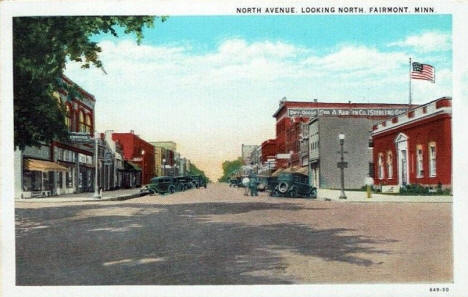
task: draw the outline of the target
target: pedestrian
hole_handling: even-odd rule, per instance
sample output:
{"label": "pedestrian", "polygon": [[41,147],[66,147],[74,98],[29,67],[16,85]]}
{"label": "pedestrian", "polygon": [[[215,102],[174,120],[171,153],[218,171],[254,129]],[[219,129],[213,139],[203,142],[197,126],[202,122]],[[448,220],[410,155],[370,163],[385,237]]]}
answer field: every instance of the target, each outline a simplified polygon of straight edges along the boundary
{"label": "pedestrian", "polygon": [[250,180],[246,175],[242,180],[242,184],[245,188],[245,190],[244,195],[247,196],[249,195],[249,186]]}
{"label": "pedestrian", "polygon": [[257,191],[258,182],[257,177],[253,174],[250,175],[250,180],[249,185],[251,196],[258,196],[258,189]]}

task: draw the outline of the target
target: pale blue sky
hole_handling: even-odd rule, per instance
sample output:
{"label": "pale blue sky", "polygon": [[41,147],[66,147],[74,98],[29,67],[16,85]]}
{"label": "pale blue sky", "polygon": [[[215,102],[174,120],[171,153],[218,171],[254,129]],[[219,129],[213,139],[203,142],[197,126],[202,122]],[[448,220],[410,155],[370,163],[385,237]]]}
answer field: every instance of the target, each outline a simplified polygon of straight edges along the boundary
{"label": "pale blue sky", "polygon": [[109,35],[95,36],[104,50],[101,55],[108,76],[98,70],[81,70],[78,65],[70,63],[65,74],[96,96],[96,122],[98,130],[112,129],[122,132],[132,129],[146,140],[175,140],[179,145],[181,153],[191,159],[214,178],[221,172],[220,162],[240,155],[241,144],[257,144],[275,136],[275,122],[271,115],[277,109],[279,100],[285,96],[291,100],[318,100],[332,102],[371,102],[406,103],[408,99],[408,58],[435,66],[436,72],[436,85],[426,81],[413,81],[413,98],[415,103],[425,103],[441,96],[452,96],[451,19],[448,15],[344,16],[300,16],[171,16],[166,23],[156,23],[156,28],[145,30],[145,37],[140,47],[129,35],[115,38]]}

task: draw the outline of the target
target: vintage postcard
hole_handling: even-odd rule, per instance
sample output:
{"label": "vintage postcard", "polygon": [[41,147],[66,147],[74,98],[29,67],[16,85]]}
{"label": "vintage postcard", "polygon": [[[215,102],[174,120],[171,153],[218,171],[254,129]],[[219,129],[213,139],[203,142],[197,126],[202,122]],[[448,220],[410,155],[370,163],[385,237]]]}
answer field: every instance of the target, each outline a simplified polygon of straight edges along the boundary
{"label": "vintage postcard", "polygon": [[362,296],[467,296],[466,273],[466,202],[463,191],[468,161],[464,154],[468,77],[464,53],[468,52],[466,22],[467,4],[463,2],[334,2],[302,1],[288,2],[256,1],[248,2],[132,1],[14,1],[1,3],[1,234],[2,296]]}

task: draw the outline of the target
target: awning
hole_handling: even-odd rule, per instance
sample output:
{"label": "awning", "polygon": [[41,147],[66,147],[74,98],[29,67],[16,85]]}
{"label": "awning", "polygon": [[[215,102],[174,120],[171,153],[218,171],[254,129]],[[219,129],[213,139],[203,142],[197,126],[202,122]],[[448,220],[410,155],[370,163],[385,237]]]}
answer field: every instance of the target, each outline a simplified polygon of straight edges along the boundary
{"label": "awning", "polygon": [[295,171],[295,172],[307,175],[308,174],[308,170],[307,167],[301,167],[299,168]]}
{"label": "awning", "polygon": [[132,162],[126,161],[124,161],[124,170],[133,171],[141,171],[141,168],[136,164]]}
{"label": "awning", "polygon": [[277,176],[286,169],[280,168],[278,169],[274,172],[273,171],[272,176]]}
{"label": "awning", "polygon": [[40,160],[32,159],[25,159],[24,162],[24,169],[31,171],[40,171],[44,172],[57,171],[67,171],[67,167],[58,164],[54,162]]}

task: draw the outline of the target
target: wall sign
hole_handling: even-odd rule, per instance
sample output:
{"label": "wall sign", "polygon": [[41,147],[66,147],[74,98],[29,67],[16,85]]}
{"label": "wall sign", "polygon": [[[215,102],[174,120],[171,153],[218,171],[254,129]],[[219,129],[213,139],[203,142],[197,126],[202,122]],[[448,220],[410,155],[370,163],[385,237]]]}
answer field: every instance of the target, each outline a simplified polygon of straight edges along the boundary
{"label": "wall sign", "polygon": [[327,108],[327,109],[298,108],[297,108],[288,108],[288,117],[305,117],[310,118],[323,115],[328,116],[393,116],[401,114],[407,111],[407,109],[376,109],[352,109],[346,108],[338,109],[340,108],[331,109]]}

